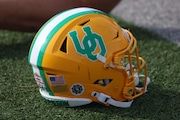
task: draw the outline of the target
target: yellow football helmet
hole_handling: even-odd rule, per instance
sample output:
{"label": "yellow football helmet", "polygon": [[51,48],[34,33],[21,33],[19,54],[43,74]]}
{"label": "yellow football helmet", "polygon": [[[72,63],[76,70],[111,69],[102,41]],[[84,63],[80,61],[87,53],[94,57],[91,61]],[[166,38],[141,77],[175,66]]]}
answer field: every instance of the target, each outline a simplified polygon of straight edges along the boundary
{"label": "yellow football helmet", "polygon": [[146,65],[145,61],[139,56],[135,38],[129,31],[122,28],[111,18],[106,14],[101,11],[90,8],[77,8],[68,10],[58,14],[52,18],[39,30],[34,39],[31,46],[28,59],[32,67],[35,79],[40,88],[40,92],[43,98],[63,106],[70,106],[70,107],[88,104],[94,101],[103,104],[107,106],[112,105],[118,107],[130,107],[133,100],[146,92],[149,81]]}

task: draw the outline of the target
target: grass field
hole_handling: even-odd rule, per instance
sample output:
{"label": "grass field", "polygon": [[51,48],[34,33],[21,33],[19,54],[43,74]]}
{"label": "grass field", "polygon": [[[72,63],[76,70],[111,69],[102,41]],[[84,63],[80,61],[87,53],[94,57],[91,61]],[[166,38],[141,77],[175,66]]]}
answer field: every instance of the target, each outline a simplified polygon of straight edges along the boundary
{"label": "grass field", "polygon": [[113,107],[114,106],[107,107],[94,103],[85,106],[72,108],[67,108],[56,106],[45,101],[40,95],[32,73],[31,67],[28,63],[27,58],[29,47],[34,36],[34,33],[27,33],[7,31],[1,30],[0,33],[0,120],[26,120],[24,119],[31,120],[39,119],[46,120],[57,119],[61,120],[65,119],[70,120],[132,120],[134,119],[139,120],[143,119],[154,120],[180,120],[180,47],[161,38],[149,32],[144,29],[136,27],[132,24],[127,23],[120,20],[119,22],[124,28],[129,28],[136,38],[137,38],[140,55],[145,59],[148,65],[148,69],[151,82],[148,88],[149,92],[137,99],[133,102],[132,107],[126,109]]}

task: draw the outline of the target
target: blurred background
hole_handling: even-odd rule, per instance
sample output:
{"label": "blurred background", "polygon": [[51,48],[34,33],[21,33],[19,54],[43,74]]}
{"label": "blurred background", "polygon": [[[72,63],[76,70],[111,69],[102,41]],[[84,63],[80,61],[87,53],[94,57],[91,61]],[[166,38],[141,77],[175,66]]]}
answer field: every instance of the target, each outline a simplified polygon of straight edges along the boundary
{"label": "blurred background", "polygon": [[131,22],[138,26],[145,28],[179,45],[180,45],[180,0],[122,0],[112,11],[111,13],[119,17],[120,17],[126,21]]}

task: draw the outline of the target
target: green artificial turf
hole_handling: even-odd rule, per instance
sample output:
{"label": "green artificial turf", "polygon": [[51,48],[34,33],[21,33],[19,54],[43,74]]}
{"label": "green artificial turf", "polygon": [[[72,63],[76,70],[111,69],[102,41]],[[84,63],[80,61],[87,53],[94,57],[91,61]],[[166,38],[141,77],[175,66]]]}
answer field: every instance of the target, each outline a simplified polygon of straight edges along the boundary
{"label": "green artificial turf", "polygon": [[121,26],[129,29],[134,35],[137,38],[140,55],[146,60],[148,67],[149,75],[151,79],[151,82],[148,88],[148,92],[139,98],[135,99],[131,107],[126,109],[113,107],[113,106],[108,107],[95,103],[79,107],[72,108],[68,108],[52,105],[54,104],[49,103],[42,98],[38,92],[38,88],[35,82],[30,65],[28,64],[27,57],[29,48],[32,40],[35,34],[33,33],[28,33],[7,31],[1,30],[0,33],[0,120],[19,120],[23,119],[32,120],[38,119],[47,120],[55,119],[62,120],[60,119],[75,120],[130,120],[134,119],[139,120],[143,119],[154,120],[176,120],[180,119],[180,48],[175,44],[169,42],[151,33],[146,30],[120,20],[118,22]]}

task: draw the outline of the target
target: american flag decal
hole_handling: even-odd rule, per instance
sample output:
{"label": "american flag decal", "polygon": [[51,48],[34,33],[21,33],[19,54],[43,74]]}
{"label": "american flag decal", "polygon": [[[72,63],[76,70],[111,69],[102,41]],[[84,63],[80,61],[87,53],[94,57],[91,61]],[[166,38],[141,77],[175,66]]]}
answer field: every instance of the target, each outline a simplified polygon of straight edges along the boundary
{"label": "american flag decal", "polygon": [[49,76],[50,81],[51,85],[64,85],[65,83],[64,76]]}

